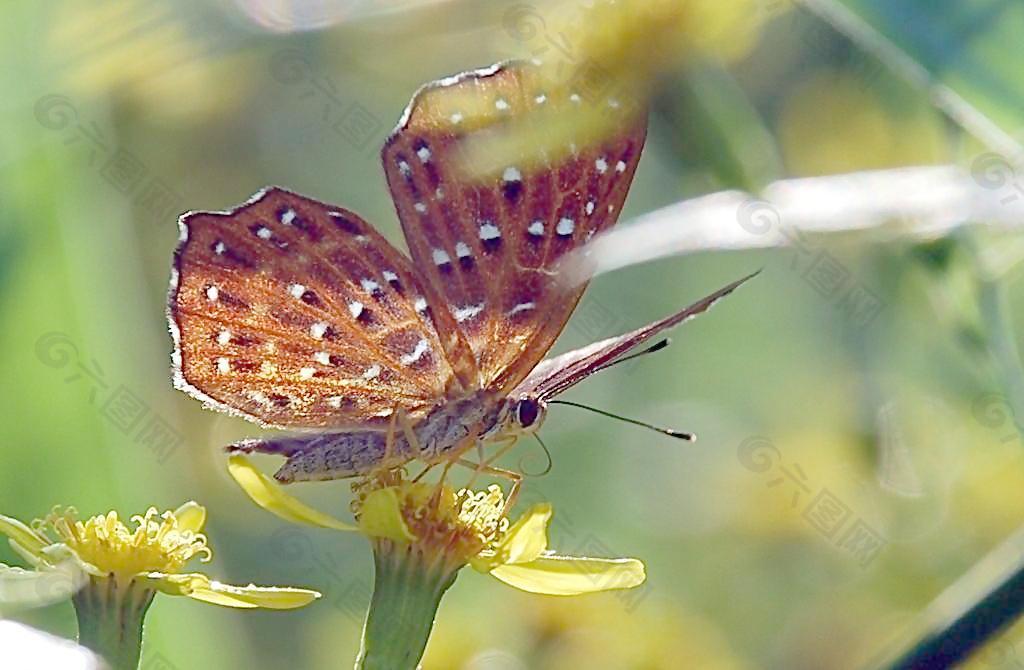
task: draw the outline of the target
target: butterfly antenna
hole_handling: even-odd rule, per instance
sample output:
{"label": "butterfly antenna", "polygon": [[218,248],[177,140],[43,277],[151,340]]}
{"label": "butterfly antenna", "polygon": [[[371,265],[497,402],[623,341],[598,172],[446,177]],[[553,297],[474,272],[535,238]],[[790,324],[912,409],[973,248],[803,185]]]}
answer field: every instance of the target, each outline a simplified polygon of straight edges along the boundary
{"label": "butterfly antenna", "polygon": [[531,473],[526,470],[523,463],[526,457],[521,458],[519,462],[519,468],[523,475],[530,477],[542,477],[550,473],[553,467],[553,460],[550,452],[537,433],[534,433],[533,436],[541,446],[547,460],[547,464],[543,470],[537,473]]}
{"label": "butterfly antenna", "polygon": [[562,400],[551,400],[548,404],[559,404],[571,406],[583,409],[611,418],[617,419],[631,424],[640,426],[674,438],[680,439],[691,442],[695,442],[697,438],[695,434],[662,427],[612,413],[575,402]]}
{"label": "butterfly antenna", "polygon": [[610,367],[633,359],[660,351],[671,344],[671,338],[663,338],[652,345],[640,351],[614,360],[595,369],[594,372],[606,369]]}

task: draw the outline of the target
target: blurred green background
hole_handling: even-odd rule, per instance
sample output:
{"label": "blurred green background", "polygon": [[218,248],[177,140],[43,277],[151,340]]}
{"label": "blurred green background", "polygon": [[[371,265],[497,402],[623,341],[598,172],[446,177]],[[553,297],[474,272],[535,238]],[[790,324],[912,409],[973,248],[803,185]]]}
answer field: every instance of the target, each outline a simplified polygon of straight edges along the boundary
{"label": "blurred green background", "polygon": [[[757,267],[764,273],[709,314],[678,329],[668,350],[603,373],[570,392],[570,399],[699,433],[692,446],[567,407],[553,408],[541,434],[555,457],[551,473],[528,480],[524,500],[550,500],[556,509],[551,545],[561,551],[641,557],[650,581],[639,591],[564,599],[525,595],[471,572],[463,574],[443,603],[424,668],[854,668],[894,641],[909,618],[1024,520],[1022,442],[1002,390],[1008,375],[992,316],[978,297],[994,290],[1011,328],[1024,298],[1012,269],[991,280],[982,276],[981,261],[1015,241],[971,232],[929,244],[809,238],[802,249],[700,254],[621,270],[596,280],[555,349],[566,350],[656,319]],[[0,512],[29,521],[64,503],[88,514],[174,508],[189,498],[207,505],[214,560],[206,571],[226,581],[308,586],[324,592],[322,601],[297,612],[243,612],[161,597],[150,610],[143,668],[350,668],[372,582],[372,559],[364,538],[289,526],[250,504],[225,473],[221,445],[256,432],[255,427],[205,410],[170,386],[165,296],[180,211],[233,207],[264,185],[276,184],[356,210],[399,246],[402,239],[378,160],[378,150],[415,89],[423,82],[511,57],[557,53],[530,5],[495,2],[361,3],[86,1],[7,3],[0,26],[0,427]],[[717,2],[724,28],[659,79],[648,141],[622,220],[689,197],[727,188],[759,188],[772,179],[926,163],[970,163],[983,148],[931,105],[929,92],[909,84],[812,14],[786,2]],[[946,83],[967,82],[966,94],[1013,136],[1020,112],[1021,5],[981,1],[924,3],[849,2]],[[302,499],[343,516],[348,508],[345,482],[293,486]],[[977,667],[1022,667],[1024,644],[1012,631],[974,662]],[[16,617],[69,638],[76,632],[71,606],[63,603]],[[534,443],[524,442],[508,462],[536,472],[545,461]],[[4,544],[0,562],[20,563]]]}

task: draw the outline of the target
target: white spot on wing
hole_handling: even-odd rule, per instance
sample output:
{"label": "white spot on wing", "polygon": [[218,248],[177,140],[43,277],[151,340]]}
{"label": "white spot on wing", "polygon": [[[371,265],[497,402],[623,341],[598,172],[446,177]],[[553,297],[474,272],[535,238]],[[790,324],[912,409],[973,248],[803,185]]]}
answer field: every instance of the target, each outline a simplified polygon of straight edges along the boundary
{"label": "white spot on wing", "polygon": [[225,357],[221,357],[217,359],[217,372],[220,374],[228,374],[230,370],[230,366],[229,359]]}
{"label": "white spot on wing", "polygon": [[581,99],[579,95],[575,93],[574,93],[569,96],[570,101],[576,104],[580,103]]}
{"label": "white spot on wing", "polygon": [[540,220],[534,220],[528,227],[528,233],[534,236],[542,236],[545,228],[544,223]]}
{"label": "white spot on wing", "polygon": [[417,150],[417,155],[422,163],[426,163],[430,160],[431,156],[431,152],[428,147],[424,146]]}
{"label": "white spot on wing", "polygon": [[572,235],[574,228],[574,221],[570,218],[561,218],[556,227],[556,234],[563,236],[568,236]]}
{"label": "white spot on wing", "polygon": [[547,96],[544,94],[541,94],[537,96],[534,99],[537,104],[542,104],[547,100]]}
{"label": "white spot on wing", "polygon": [[216,302],[219,297],[219,290],[217,286],[213,285],[207,287],[206,292],[207,299],[212,302]]}
{"label": "white spot on wing", "polygon": [[516,305],[510,310],[507,312],[508,316],[512,316],[520,312],[532,310],[536,307],[535,303],[531,300],[530,302],[520,303]]}
{"label": "white spot on wing", "polygon": [[457,124],[461,122],[464,116],[459,112],[454,112],[450,117],[450,119],[453,124]]}
{"label": "white spot on wing", "polygon": [[595,202],[591,200],[586,203],[585,210],[587,215],[593,214],[595,207]]}
{"label": "white spot on wing", "polygon": [[604,157],[601,157],[595,160],[595,167],[600,174],[604,174],[608,168],[608,163]]}
{"label": "white spot on wing", "polygon": [[414,308],[418,313],[422,313],[426,311],[428,307],[428,304],[426,300],[423,296],[418,296],[414,302]]}
{"label": "white spot on wing", "polygon": [[306,288],[303,284],[294,283],[289,286],[289,292],[292,296],[296,298],[300,298],[306,292]]}
{"label": "white spot on wing", "polygon": [[318,363],[325,365],[330,365],[330,355],[325,351],[319,351],[314,354],[314,360]]}
{"label": "white spot on wing", "polygon": [[270,399],[263,393],[259,391],[253,390],[255,391],[249,391],[247,395],[253,401],[257,403],[268,407],[272,405]]}
{"label": "white spot on wing", "polygon": [[336,409],[340,409],[343,400],[343,396],[331,396],[327,398],[328,404],[332,407]]}
{"label": "white spot on wing", "polygon": [[411,176],[412,172],[411,167],[405,160],[400,160],[397,162],[400,173],[407,178]]}
{"label": "white spot on wing", "polygon": [[381,369],[380,365],[374,364],[365,370],[362,376],[363,379],[370,380],[375,378],[379,376]]}
{"label": "white spot on wing", "polygon": [[455,249],[457,257],[461,259],[473,255],[469,247],[466,243],[460,241],[456,244]]}
{"label": "white spot on wing", "polygon": [[280,219],[282,224],[289,225],[293,222],[297,215],[295,211],[289,208],[281,214]]}
{"label": "white spot on wing", "polygon": [[410,365],[420,360],[430,349],[428,342],[424,339],[420,339],[417,343],[413,351],[407,354],[401,355],[400,362],[404,365]]}
{"label": "white spot on wing", "polygon": [[299,376],[300,380],[307,380],[312,379],[316,371],[315,368],[309,367],[304,367],[300,369]]}
{"label": "white spot on wing", "polygon": [[511,166],[506,168],[503,174],[503,180],[506,182],[521,181],[521,173],[515,166]]}
{"label": "white spot on wing", "polygon": [[313,338],[318,340],[322,339],[329,325],[325,322],[316,322],[310,326],[309,330],[310,334]]}
{"label": "white spot on wing", "polygon": [[485,304],[486,303],[482,302],[475,305],[470,305],[455,310],[453,314],[457,322],[461,323],[478,315],[483,311]]}
{"label": "white spot on wing", "polygon": [[432,256],[433,260],[437,266],[441,266],[450,262],[450,258],[448,254],[442,249],[436,248],[432,250]]}
{"label": "white spot on wing", "polygon": [[353,318],[358,318],[362,314],[364,310],[364,304],[358,301],[353,301],[348,304],[348,308],[350,313]]}
{"label": "white spot on wing", "polygon": [[420,202],[416,202],[414,205],[414,209],[418,212],[420,213],[424,213],[427,211],[427,207],[424,203]]}
{"label": "white spot on wing", "polygon": [[260,238],[266,240],[272,238],[272,232],[268,227],[262,226],[256,231],[256,235]]}
{"label": "white spot on wing", "polygon": [[617,172],[621,173],[625,171],[626,167],[627,167],[625,162],[621,160],[616,163],[616,168],[615,166],[616,172]]}
{"label": "white spot on wing", "polygon": [[393,282],[397,282],[399,279],[398,275],[392,271],[386,270],[382,272],[384,280],[390,283]]}
{"label": "white spot on wing", "polygon": [[231,340],[232,335],[230,329],[222,329],[219,333],[217,339],[218,344],[223,346],[229,344]]}
{"label": "white spot on wing", "polygon": [[510,106],[506,100],[502,98],[498,98],[495,102],[495,106],[498,110],[503,111],[508,110]]}
{"label": "white spot on wing", "polygon": [[218,241],[215,245],[214,250],[217,255],[222,255],[226,249],[226,245],[222,241]]}
{"label": "white spot on wing", "polygon": [[365,278],[361,280],[361,285],[363,289],[372,295],[380,292],[380,285],[375,281],[371,279]]}
{"label": "white spot on wing", "polygon": [[481,240],[486,241],[501,238],[501,233],[497,226],[489,221],[481,223],[479,230],[479,236]]}

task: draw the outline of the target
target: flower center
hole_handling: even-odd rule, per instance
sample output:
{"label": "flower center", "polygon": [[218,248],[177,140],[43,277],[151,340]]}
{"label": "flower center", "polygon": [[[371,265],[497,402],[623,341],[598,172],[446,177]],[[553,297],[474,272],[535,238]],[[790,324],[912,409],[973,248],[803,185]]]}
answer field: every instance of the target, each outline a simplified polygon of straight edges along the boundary
{"label": "flower center", "polygon": [[57,536],[58,540],[73,549],[81,559],[106,573],[129,579],[136,574],[150,572],[174,573],[179,571],[187,561],[198,555],[205,561],[213,557],[204,534],[181,528],[173,512],[167,511],[161,514],[154,508],[150,508],[145,515],[134,515],[130,520],[131,528],[120,519],[116,512],[94,516],[84,521],[78,520],[75,508],[55,508],[45,519],[33,521],[33,528],[45,536],[50,529]]}
{"label": "flower center", "polygon": [[355,513],[360,514],[362,501],[374,490],[381,488],[392,488],[395,492],[403,521],[419,546],[426,552],[444,552],[453,562],[464,563],[481,552],[496,545],[509,526],[509,520],[503,515],[504,495],[500,486],[493,484],[483,491],[463,489],[456,492],[450,486],[397,480],[385,483],[369,481],[354,486],[357,495]]}

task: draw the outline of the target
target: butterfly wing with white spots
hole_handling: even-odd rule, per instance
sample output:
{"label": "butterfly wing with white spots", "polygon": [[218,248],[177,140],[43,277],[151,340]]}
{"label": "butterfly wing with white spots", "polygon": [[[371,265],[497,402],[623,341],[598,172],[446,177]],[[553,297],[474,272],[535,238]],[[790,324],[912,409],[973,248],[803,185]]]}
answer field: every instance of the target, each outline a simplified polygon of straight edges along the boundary
{"label": "butterfly wing with white spots", "polygon": [[395,409],[404,409],[413,419],[433,407],[455,381],[429,313],[422,284],[409,260],[356,214],[277,188],[270,188],[237,209],[224,213],[189,212],[180,219],[182,237],[176,253],[169,302],[169,319],[174,340],[175,385],[210,405],[267,425],[293,427],[382,426]]}
{"label": "butterfly wing with white spots", "polygon": [[[557,260],[616,222],[637,164],[646,134],[646,118],[623,116],[622,132],[594,146],[536,153],[523,149],[521,159],[481,178],[465,176],[466,143],[520,122],[527,124],[551,106],[588,104],[572,93],[562,95],[546,89],[536,68],[528,64],[508,64],[436,82],[419,90],[382,152],[385,172],[414,262],[430,288],[426,294],[436,314],[446,312],[451,318],[437,324],[442,333],[455,326],[471,347],[482,387],[505,394],[528,374],[558,338],[586,285],[566,286],[555,277]],[[604,100],[610,114],[621,112],[614,100]],[[459,108],[466,101],[474,102],[474,110]]]}

